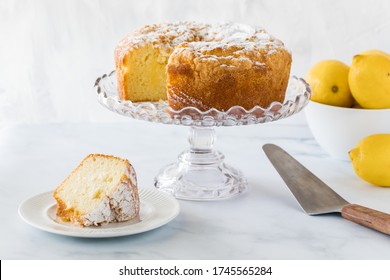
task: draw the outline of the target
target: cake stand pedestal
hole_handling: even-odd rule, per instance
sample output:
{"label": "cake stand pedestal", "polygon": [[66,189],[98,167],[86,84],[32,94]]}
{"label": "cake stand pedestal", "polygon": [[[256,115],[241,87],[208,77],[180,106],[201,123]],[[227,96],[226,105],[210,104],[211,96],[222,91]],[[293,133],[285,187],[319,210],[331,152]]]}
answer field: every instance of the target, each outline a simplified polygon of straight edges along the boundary
{"label": "cake stand pedestal", "polygon": [[165,101],[132,103],[131,101],[123,101],[118,98],[117,87],[117,78],[114,70],[110,74],[106,74],[96,80],[97,99],[103,106],[116,113],[132,118],[152,122],[181,125],[190,127],[188,139],[190,147],[179,155],[178,161],[163,168],[155,178],[155,187],[167,192],[180,199],[204,201],[226,199],[237,195],[247,190],[247,182],[242,173],[224,162],[224,155],[213,148],[216,140],[215,126],[231,126],[257,124],[274,121],[288,117],[302,110],[307,104],[310,97],[310,89],[308,85],[302,78],[291,77],[286,91],[286,97],[284,103],[273,102],[266,109],[256,106],[249,111],[236,105],[225,112],[214,109],[203,111],[193,107],[184,108],[178,111],[172,110]]}
{"label": "cake stand pedestal", "polygon": [[247,183],[242,173],[238,170],[224,163],[224,155],[213,148],[216,138],[215,128],[211,127],[191,127],[189,133],[188,140],[190,144],[190,148],[179,155],[178,162],[168,165],[162,169],[155,179],[155,187],[172,194],[179,199],[196,200],[214,200],[228,198],[240,194],[246,190]]}

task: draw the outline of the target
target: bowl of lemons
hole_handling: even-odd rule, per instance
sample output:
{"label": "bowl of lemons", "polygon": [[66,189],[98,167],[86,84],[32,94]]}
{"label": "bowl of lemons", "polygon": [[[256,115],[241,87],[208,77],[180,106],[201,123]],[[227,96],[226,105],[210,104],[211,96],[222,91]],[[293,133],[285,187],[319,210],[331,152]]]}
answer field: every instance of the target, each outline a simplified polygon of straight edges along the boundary
{"label": "bowl of lemons", "polygon": [[[360,144],[366,137],[378,134],[383,136],[374,137],[377,141],[369,141],[370,150],[380,150],[376,153],[390,153],[390,126],[390,54],[377,50],[369,50],[353,56],[351,65],[349,66],[340,61],[334,60],[323,60],[314,65],[307,73],[306,80],[311,87],[312,93],[311,99],[305,110],[306,117],[308,125],[314,137],[323,150],[336,159],[357,161],[363,154],[350,152],[360,146],[367,143]],[[390,155],[387,165],[390,169]]]}

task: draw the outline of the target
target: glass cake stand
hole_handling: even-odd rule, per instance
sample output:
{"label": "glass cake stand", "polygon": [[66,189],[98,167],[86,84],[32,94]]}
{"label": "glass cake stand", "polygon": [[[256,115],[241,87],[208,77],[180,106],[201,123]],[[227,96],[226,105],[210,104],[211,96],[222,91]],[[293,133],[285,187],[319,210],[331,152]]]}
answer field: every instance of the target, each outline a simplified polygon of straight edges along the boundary
{"label": "glass cake stand", "polygon": [[97,99],[103,106],[114,112],[132,118],[152,122],[181,125],[190,127],[188,139],[190,147],[178,156],[178,161],[163,168],[155,178],[155,187],[170,193],[179,199],[194,200],[218,200],[233,197],[245,191],[248,183],[242,173],[224,162],[224,155],[213,148],[216,138],[215,127],[224,126],[250,125],[275,121],[288,117],[302,110],[308,102],[310,95],[310,89],[308,85],[303,79],[292,76],[289,81],[286,93],[286,97],[284,103],[274,102],[267,108],[255,107],[250,110],[246,110],[239,106],[235,106],[224,112],[213,109],[206,111],[201,111],[194,107],[190,107],[177,111],[169,107],[166,101],[152,102],[142,102],[134,103],[130,101],[123,101],[118,98],[116,73],[114,71],[96,79],[95,87],[97,91]]}

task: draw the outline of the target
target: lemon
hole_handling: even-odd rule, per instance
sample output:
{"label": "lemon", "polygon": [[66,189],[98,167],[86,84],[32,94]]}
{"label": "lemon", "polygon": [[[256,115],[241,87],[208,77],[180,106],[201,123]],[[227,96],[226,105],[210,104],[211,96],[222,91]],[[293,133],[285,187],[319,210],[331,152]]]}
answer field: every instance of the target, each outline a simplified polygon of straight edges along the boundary
{"label": "lemon", "polygon": [[342,107],[351,107],[354,103],[354,99],[351,94],[348,82],[349,67],[345,64],[336,60],[322,60],[313,66],[308,72],[306,76],[306,80],[311,87],[312,93],[311,100],[320,103]]}
{"label": "lemon", "polygon": [[356,147],[349,152],[349,154],[354,170],[359,177],[372,184],[385,187],[390,187],[390,134],[375,134],[367,137],[360,141]]}
{"label": "lemon", "polygon": [[362,107],[368,109],[377,109],[390,108],[390,55],[384,52],[377,50],[369,50],[354,56],[352,62],[349,73],[349,78],[348,78],[351,91],[353,96]]}

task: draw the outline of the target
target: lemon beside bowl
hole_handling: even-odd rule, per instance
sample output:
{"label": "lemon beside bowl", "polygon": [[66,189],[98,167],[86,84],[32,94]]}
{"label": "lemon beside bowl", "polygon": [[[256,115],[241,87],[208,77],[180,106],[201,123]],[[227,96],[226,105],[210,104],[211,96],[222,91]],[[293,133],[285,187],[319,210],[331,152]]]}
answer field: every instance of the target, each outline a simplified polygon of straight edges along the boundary
{"label": "lemon beside bowl", "polygon": [[355,147],[362,139],[369,135],[383,133],[390,133],[390,109],[371,109],[345,108],[322,104],[311,100],[305,109],[305,112],[308,125],[315,139],[318,143],[328,154],[337,159],[344,160],[349,160],[349,151]]}
{"label": "lemon beside bowl", "polygon": [[349,152],[349,153],[355,173],[364,180],[374,185],[385,187],[390,187],[390,174],[389,170],[390,166],[390,134],[373,134],[361,140],[356,147]]}

